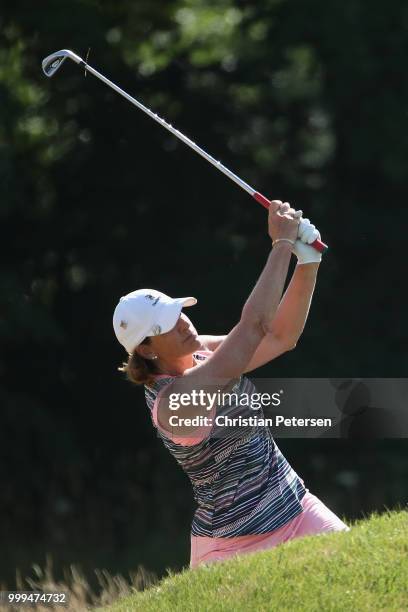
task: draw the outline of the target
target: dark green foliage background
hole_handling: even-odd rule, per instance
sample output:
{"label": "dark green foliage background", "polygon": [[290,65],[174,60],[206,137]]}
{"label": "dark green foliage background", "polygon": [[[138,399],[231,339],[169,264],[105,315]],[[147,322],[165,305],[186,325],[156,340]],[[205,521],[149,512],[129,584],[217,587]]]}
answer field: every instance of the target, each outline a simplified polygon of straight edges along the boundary
{"label": "dark green foliage background", "polygon": [[[46,80],[40,69],[41,58],[55,50],[67,47],[84,56],[90,46],[90,63],[178,127],[266,195],[291,201],[309,215],[331,247],[322,266],[310,320],[296,350],[260,370],[262,377],[405,377],[407,372],[406,271],[405,265],[408,135],[408,79],[406,74],[408,6],[400,0],[380,1],[266,0],[262,3],[192,0],[102,2],[95,0],[5,2],[0,14],[0,314],[1,578],[11,583],[16,566],[26,573],[33,562],[43,563],[47,551],[53,555],[57,571],[68,562],[80,563],[90,574],[95,566],[122,572],[141,564],[160,573],[189,563],[189,525],[194,508],[189,483],[153,433],[141,390],[129,386],[115,370],[125,355],[113,336],[111,316],[119,296],[137,287],[154,287],[174,295],[196,295],[200,301],[191,316],[202,333],[225,333],[236,323],[243,303],[263,267],[269,248],[265,211],[229,181],[101,83],[68,62],[54,80]],[[354,519],[367,512],[407,504],[406,441],[282,440],[279,445],[311,489],[338,513]]]}

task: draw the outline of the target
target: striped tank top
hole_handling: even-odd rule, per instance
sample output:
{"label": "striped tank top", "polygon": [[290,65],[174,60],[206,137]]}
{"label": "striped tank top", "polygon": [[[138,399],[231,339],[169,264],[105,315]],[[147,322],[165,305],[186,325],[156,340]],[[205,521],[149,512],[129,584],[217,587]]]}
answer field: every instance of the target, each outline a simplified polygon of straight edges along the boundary
{"label": "striped tank top", "polygon": [[[279,449],[268,427],[256,425],[239,428],[235,427],[232,435],[216,435],[214,429],[202,439],[190,440],[171,439],[171,434],[167,434],[157,425],[157,398],[176,377],[167,375],[158,377],[151,386],[145,386],[145,395],[153,423],[162,441],[190,479],[195,499],[198,505],[192,522],[191,535],[216,538],[268,533],[281,527],[303,511],[301,501],[306,492],[304,483],[290,465]],[[237,401],[216,406],[216,414],[233,418],[253,416],[253,411]],[[242,375],[229,392],[235,397],[256,393],[256,389],[252,382]],[[212,353],[198,352],[193,355],[197,361],[205,359]],[[263,418],[262,408],[257,411],[257,418]]]}

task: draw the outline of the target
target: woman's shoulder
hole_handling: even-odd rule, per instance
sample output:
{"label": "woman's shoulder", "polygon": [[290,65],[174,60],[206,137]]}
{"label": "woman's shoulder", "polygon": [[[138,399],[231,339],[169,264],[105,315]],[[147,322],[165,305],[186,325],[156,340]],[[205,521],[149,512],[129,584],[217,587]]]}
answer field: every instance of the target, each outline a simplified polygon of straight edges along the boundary
{"label": "woman's shoulder", "polygon": [[[182,377],[166,374],[156,374],[153,382],[149,385],[145,385],[145,395],[150,399],[155,396],[165,387],[172,383],[176,379]],[[203,349],[195,352],[193,354],[194,359],[198,362],[204,361],[212,355],[212,351]]]}

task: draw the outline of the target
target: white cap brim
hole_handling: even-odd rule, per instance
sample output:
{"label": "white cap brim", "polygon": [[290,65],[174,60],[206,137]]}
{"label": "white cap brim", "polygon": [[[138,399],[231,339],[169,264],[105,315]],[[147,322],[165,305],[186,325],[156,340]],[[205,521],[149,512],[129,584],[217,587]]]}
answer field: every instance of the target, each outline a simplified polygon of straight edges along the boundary
{"label": "white cap brim", "polygon": [[197,303],[197,299],[193,297],[187,297],[183,298],[176,298],[169,302],[164,302],[161,304],[161,308],[157,315],[156,323],[150,333],[146,334],[149,336],[159,335],[171,331],[174,327],[179,319],[182,308],[192,306]]}

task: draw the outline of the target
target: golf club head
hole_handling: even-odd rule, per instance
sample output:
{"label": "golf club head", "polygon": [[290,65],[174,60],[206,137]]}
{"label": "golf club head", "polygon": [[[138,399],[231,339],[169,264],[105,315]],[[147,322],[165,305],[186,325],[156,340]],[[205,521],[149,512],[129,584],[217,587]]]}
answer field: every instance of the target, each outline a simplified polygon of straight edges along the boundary
{"label": "golf club head", "polygon": [[64,49],[54,53],[53,53],[42,60],[42,68],[44,73],[47,77],[51,77],[55,74],[67,57],[76,62],[77,63],[84,63],[81,57],[69,50]]}

